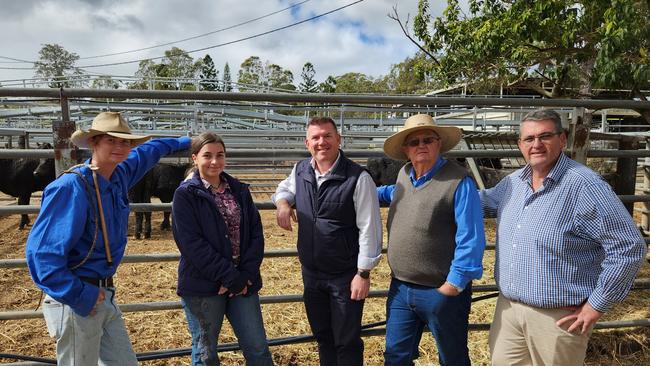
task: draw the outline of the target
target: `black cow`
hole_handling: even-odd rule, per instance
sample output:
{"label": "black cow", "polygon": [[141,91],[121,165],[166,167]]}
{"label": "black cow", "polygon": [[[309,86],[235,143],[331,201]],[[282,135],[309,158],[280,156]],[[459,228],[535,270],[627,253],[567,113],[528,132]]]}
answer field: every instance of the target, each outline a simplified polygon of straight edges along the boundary
{"label": "black cow", "polygon": [[400,169],[407,161],[396,160],[386,157],[382,157],[380,158],[368,158],[366,167],[374,181],[376,186],[389,185],[395,184]]}
{"label": "black cow", "polygon": [[[53,158],[45,159],[19,158],[21,159],[0,159],[0,191],[4,193],[18,198],[18,205],[29,205],[32,192],[41,191],[51,182],[55,179],[55,167]],[[29,223],[29,219],[26,214],[22,214],[19,226],[21,230]],[[40,149],[53,149],[52,145],[48,143],[38,145]]]}
{"label": "black cow", "polygon": [[[188,164],[182,165],[164,164],[163,163],[155,165],[129,192],[129,200],[133,203],[150,203],[152,196],[158,197],[162,203],[168,203],[172,201],[174,192],[185,177],[189,166]],[[151,212],[135,212],[135,238],[140,239],[143,233],[143,217],[144,219],[144,238],[150,238],[151,234]],[[171,227],[169,217],[171,212],[164,212],[164,218],[160,228],[168,231]]]}

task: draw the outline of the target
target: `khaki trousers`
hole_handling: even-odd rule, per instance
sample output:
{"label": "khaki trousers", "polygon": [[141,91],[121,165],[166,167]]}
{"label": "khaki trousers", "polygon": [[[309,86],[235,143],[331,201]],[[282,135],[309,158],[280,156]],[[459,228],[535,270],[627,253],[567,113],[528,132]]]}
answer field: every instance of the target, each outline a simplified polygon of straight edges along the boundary
{"label": "khaki trousers", "polygon": [[587,335],[569,333],[564,329],[557,327],[555,322],[563,317],[572,313],[572,311],[563,309],[547,309],[537,308],[509,300],[499,294],[495,312],[489,335],[489,344],[491,355],[491,362],[493,366],[522,366],[526,365],[541,366],[575,366],[582,365],[585,357],[589,336],[591,332]]}

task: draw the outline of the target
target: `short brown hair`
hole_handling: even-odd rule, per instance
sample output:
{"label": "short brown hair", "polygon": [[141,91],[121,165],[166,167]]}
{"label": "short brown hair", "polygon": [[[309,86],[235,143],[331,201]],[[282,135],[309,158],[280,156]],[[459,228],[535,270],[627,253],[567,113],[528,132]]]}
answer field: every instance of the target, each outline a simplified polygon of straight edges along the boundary
{"label": "short brown hair", "polygon": [[316,116],[312,118],[311,118],[306,127],[308,128],[309,126],[316,125],[327,124],[327,123],[331,124],[336,132],[338,133],[337,125],[336,124],[332,118],[324,116]]}
{"label": "short brown hair", "polygon": [[202,132],[199,136],[192,138],[191,146],[190,150],[192,155],[198,154],[202,147],[210,143],[218,143],[222,145],[224,149],[224,154],[226,151],[226,147],[224,142],[222,138],[217,134],[213,132]]}

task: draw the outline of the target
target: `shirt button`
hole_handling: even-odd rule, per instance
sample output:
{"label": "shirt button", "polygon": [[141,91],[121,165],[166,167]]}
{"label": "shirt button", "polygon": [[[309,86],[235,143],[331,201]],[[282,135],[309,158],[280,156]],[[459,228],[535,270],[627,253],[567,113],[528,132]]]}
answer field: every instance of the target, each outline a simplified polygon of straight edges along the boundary
{"label": "shirt button", "polygon": [[516,248],[518,246],[515,244],[513,244],[513,248]]}
{"label": "shirt button", "polygon": [[528,206],[526,206],[525,205],[524,210],[527,210],[528,208]]}
{"label": "shirt button", "polygon": [[519,230],[521,227],[521,225],[518,224],[517,227]]}

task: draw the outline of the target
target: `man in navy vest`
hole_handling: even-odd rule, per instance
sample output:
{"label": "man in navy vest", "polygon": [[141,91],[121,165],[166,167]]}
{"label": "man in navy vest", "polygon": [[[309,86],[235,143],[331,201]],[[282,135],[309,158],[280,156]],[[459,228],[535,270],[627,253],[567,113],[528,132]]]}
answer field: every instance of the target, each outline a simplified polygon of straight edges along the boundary
{"label": "man in navy vest", "polygon": [[327,117],[313,117],[308,124],[305,144],[312,157],[298,162],[287,179],[281,182],[272,198],[277,208],[277,225],[287,230],[292,231],[291,221],[298,222],[298,253],[302,268],[304,288],[304,302],[310,326],[318,342],[320,366],[363,365],[363,342],[360,335],[363,306],[370,287],[370,270],[376,266],[381,256],[382,226],[376,189],[371,176],[359,165],[348,159],[340,149],[341,138],[332,119]]}

